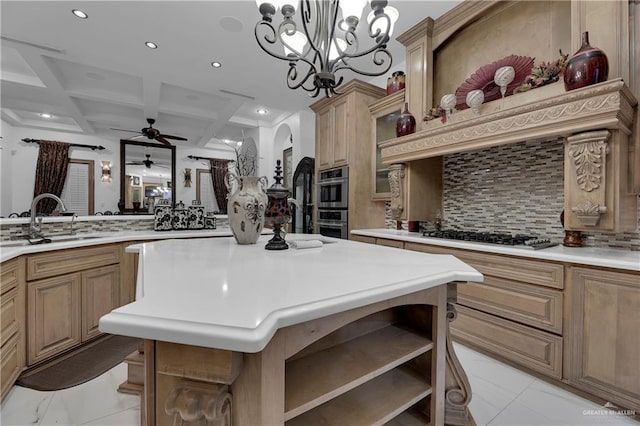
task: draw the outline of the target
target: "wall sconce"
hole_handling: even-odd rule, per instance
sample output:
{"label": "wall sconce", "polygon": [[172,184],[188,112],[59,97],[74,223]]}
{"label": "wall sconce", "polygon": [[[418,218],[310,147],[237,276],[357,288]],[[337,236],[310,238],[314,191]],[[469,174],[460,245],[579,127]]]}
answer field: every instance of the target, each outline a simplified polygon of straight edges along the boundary
{"label": "wall sconce", "polygon": [[109,161],[101,161],[102,173],[101,181],[107,183],[111,182],[111,162]]}
{"label": "wall sconce", "polygon": [[191,175],[191,169],[189,168],[185,168],[184,171],[184,187],[191,187],[192,178]]}

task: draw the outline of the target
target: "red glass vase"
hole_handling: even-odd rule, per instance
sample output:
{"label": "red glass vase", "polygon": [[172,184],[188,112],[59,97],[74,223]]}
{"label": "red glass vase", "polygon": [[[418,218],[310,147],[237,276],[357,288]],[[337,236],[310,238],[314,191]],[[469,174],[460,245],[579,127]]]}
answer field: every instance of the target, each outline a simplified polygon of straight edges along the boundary
{"label": "red glass vase", "polygon": [[416,121],[414,117],[408,110],[408,104],[405,102],[403,111],[398,118],[396,124],[396,136],[398,137],[403,136],[414,133],[416,129]]}
{"label": "red glass vase", "polygon": [[607,57],[603,51],[589,44],[588,32],[582,33],[582,46],[572,57],[568,59],[564,73],[564,80],[565,90],[568,91],[594,84],[606,81],[608,77],[608,61]]}
{"label": "red glass vase", "polygon": [[386,92],[388,96],[396,92],[405,88],[405,75],[403,71],[397,71],[392,73],[392,77],[387,78],[387,85]]}

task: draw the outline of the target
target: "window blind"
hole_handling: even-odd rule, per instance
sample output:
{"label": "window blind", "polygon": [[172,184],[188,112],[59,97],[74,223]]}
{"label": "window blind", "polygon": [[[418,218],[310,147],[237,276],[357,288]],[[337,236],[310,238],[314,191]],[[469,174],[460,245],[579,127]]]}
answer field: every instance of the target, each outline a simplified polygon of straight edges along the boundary
{"label": "window blind", "polygon": [[215,196],[211,177],[211,173],[202,173],[200,181],[200,200],[206,212],[213,212],[218,211],[218,207]]}
{"label": "window blind", "polygon": [[69,163],[67,175],[61,197],[68,211],[72,212],[78,215],[88,215],[89,181],[89,168],[87,164],[79,163]]}

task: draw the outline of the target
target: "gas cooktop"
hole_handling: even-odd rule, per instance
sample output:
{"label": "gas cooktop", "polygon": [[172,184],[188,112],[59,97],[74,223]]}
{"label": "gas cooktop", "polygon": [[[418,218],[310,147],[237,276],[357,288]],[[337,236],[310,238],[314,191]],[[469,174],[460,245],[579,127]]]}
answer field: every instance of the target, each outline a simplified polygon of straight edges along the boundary
{"label": "gas cooktop", "polygon": [[518,234],[514,235],[503,233],[478,232],[454,230],[442,230],[438,231],[427,231],[423,232],[423,236],[432,238],[436,238],[456,240],[473,242],[502,245],[533,249],[540,249],[558,245],[545,238]]}

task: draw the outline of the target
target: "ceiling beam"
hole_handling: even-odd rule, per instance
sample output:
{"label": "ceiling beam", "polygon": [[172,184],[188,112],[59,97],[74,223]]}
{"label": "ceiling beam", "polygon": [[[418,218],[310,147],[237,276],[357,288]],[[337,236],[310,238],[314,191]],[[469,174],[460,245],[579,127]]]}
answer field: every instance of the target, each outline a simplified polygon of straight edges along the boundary
{"label": "ceiling beam", "polygon": [[28,46],[21,46],[15,45],[16,49],[38,77],[60,102],[67,112],[69,117],[73,119],[85,133],[94,134],[95,130],[91,125],[84,117],[82,113],[65,90],[60,76],[50,67],[45,58],[38,49]]}

